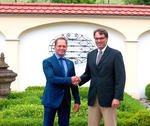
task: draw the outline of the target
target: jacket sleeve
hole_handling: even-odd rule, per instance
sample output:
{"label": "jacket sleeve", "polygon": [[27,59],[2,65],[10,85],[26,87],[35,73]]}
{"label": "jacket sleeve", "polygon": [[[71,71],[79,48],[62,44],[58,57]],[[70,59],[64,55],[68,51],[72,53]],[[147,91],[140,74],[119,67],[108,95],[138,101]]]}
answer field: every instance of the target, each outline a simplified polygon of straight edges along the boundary
{"label": "jacket sleeve", "polygon": [[115,95],[114,93],[114,98],[121,100],[123,100],[123,98],[125,83],[126,77],[125,72],[125,68],[122,56],[120,52],[118,53],[116,53],[114,64],[114,68],[115,78],[115,93],[114,91]]}
{"label": "jacket sleeve", "polygon": [[[80,98],[79,93],[78,86],[71,85],[71,87],[72,95],[74,99],[74,103],[76,103],[80,104]],[[71,76],[75,76],[75,70],[73,62],[72,64],[73,66],[71,72]]]}
{"label": "jacket sleeve", "polygon": [[81,82],[80,82],[79,86],[81,86],[87,82],[91,79],[91,74],[88,64],[89,60],[88,62],[89,58],[89,54],[88,53],[87,60],[85,71],[80,77],[81,78]]}

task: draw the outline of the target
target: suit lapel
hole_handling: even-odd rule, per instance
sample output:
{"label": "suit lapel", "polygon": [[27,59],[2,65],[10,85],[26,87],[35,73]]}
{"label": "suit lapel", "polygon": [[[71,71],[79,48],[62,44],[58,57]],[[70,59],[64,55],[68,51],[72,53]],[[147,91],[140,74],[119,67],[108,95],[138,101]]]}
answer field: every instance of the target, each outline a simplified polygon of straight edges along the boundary
{"label": "suit lapel", "polygon": [[62,70],[61,66],[58,60],[54,54],[52,58],[52,59],[56,69],[58,69],[62,75],[64,74]]}
{"label": "suit lapel", "polygon": [[[58,60],[54,54],[55,60],[56,67],[57,65],[59,70],[64,76],[64,72],[63,74],[62,68]],[[70,71],[71,67],[70,63],[67,58],[66,60],[65,58],[65,60],[67,67],[67,74],[68,76],[68,71]]]}
{"label": "suit lapel", "polygon": [[[93,61],[95,66],[97,67],[96,61],[98,50],[97,48],[93,54]],[[91,59],[91,61],[92,61],[92,60]]]}
{"label": "suit lapel", "polygon": [[106,50],[105,50],[99,63],[98,66],[102,65],[101,64],[105,59],[108,55],[110,51],[110,48],[107,46]]}

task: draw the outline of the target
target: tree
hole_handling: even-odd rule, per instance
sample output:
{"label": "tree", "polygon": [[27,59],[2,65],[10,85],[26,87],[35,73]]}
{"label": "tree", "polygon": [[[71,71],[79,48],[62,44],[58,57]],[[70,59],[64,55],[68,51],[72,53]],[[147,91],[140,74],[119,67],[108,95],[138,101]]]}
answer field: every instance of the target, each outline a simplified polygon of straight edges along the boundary
{"label": "tree", "polygon": [[95,3],[95,0],[51,0],[52,3],[87,3],[88,4]]}
{"label": "tree", "polygon": [[143,0],[145,5],[150,5],[150,0]]}
{"label": "tree", "polygon": [[15,2],[19,2],[28,3],[32,3],[45,2],[51,2],[51,0],[15,0]]}
{"label": "tree", "polygon": [[124,0],[125,4],[131,4],[144,5],[150,5],[150,1],[148,0]]}

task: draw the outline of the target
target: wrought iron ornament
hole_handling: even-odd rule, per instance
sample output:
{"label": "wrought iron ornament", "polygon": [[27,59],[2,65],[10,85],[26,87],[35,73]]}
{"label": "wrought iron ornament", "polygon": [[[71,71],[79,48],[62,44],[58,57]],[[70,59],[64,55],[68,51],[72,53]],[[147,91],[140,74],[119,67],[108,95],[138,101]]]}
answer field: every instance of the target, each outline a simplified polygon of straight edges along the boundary
{"label": "wrought iron ornament", "polygon": [[71,60],[76,64],[78,64],[86,62],[87,57],[87,53],[93,50],[94,48],[95,50],[95,47],[92,40],[85,36],[81,34],[73,33],[64,33],[66,34],[62,34],[58,36],[51,40],[50,44],[49,45],[49,53],[52,54],[55,52],[54,47],[54,42],[56,39],[57,38],[63,36],[67,39],[68,43],[68,47],[67,50],[66,55],[65,57]]}

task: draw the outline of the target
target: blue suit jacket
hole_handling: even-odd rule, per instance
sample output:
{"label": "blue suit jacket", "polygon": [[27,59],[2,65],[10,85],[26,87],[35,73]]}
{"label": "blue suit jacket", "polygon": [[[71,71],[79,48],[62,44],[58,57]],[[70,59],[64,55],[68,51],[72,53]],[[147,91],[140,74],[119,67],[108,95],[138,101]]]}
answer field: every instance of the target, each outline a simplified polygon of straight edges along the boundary
{"label": "blue suit jacket", "polygon": [[71,76],[74,76],[75,74],[75,70],[73,62],[67,59],[66,58],[66,62],[68,70],[67,77],[65,77],[62,70],[58,60],[54,54],[53,56],[48,58],[43,61],[43,69],[46,79],[46,84],[45,89],[43,94],[42,103],[45,107],[49,107],[58,108],[61,103],[64,97],[67,99],[67,102],[70,107],[71,102],[71,98],[70,89],[71,89],[73,97],[74,97],[75,103],[79,103],[80,105],[80,100],[79,95],[78,88],[77,86],[73,86],[71,80]]}

